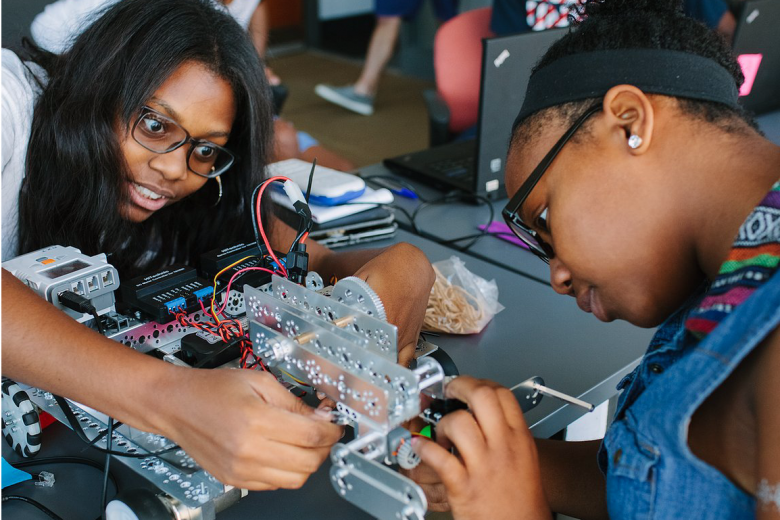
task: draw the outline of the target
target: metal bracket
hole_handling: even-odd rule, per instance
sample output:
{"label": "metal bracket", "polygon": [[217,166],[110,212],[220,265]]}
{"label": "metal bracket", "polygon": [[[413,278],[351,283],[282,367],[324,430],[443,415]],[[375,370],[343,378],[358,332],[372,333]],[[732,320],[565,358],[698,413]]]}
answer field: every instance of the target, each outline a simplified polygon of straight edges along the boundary
{"label": "metal bracket", "polygon": [[364,511],[381,520],[423,520],[427,509],[427,501],[424,494],[417,484],[410,479],[375,461],[368,459],[353,451],[346,445],[338,443],[331,450],[331,458],[333,465],[330,471],[330,477],[334,487],[341,496]]}

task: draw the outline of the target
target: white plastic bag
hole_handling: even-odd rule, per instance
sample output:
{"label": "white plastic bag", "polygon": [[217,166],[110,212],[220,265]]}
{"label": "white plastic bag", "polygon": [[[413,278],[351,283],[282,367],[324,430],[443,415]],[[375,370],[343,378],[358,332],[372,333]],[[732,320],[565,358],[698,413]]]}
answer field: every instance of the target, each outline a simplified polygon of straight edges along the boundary
{"label": "white plastic bag", "polygon": [[436,273],[436,279],[429,298],[423,329],[433,331],[456,334],[468,334],[479,333],[495,315],[505,308],[498,301],[498,288],[495,280],[488,281],[476,275],[467,269],[464,262],[458,256],[453,256],[446,260],[434,263],[433,266]]}

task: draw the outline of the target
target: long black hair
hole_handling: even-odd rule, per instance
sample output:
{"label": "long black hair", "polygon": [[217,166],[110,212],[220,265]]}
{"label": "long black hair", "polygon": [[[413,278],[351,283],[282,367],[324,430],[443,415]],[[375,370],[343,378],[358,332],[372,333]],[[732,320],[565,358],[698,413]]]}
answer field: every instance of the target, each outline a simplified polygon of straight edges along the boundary
{"label": "long black hair", "polygon": [[[30,58],[45,68],[49,78],[35,106],[19,212],[19,234],[20,254],[53,244],[76,246],[85,254],[111,253],[111,262],[126,276],[173,262],[196,261],[199,253],[253,236],[249,201],[253,188],[262,180],[267,158],[272,149],[272,112],[270,92],[260,60],[245,31],[229,15],[214,8],[209,0],[124,0],[108,8],[75,41],[71,49],[59,57],[28,46]],[[127,132],[143,105],[177,68],[186,62],[197,62],[228,82],[235,98],[236,116],[227,147],[239,157],[233,167],[223,175],[223,197],[217,208],[211,208],[217,199],[217,182],[211,181],[188,198],[158,211],[141,224],[130,223],[121,217],[118,204],[127,196],[123,186],[129,175],[120,147],[121,133]]]}
{"label": "long black hair", "polygon": [[[737,87],[743,83],[744,79],[741,69],[725,40],[717,33],[702,23],[683,14],[681,0],[589,0],[578,8],[579,21],[574,21],[570,32],[554,43],[534,68],[534,72],[566,56],[600,50],[637,49],[655,49],[680,51],[695,54],[715,61],[731,74]],[[682,98],[677,98],[678,105],[685,114],[716,125],[729,132],[738,132],[757,127],[751,116],[742,110],[714,102]],[[599,99],[593,98],[568,103],[540,111],[524,120],[517,128],[512,143],[516,145],[526,142],[541,129],[550,118],[558,118],[566,125],[570,125],[589,107],[594,105]],[[588,133],[580,130],[579,135]]]}

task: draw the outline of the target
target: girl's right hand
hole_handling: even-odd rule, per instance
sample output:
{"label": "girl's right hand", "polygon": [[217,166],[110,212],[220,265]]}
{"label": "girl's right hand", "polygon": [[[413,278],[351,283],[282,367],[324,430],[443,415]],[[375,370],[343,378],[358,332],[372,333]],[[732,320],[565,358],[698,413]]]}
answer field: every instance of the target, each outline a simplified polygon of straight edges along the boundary
{"label": "girl's right hand", "polygon": [[[542,487],[536,446],[524,419],[522,412],[512,392],[490,381],[461,376],[448,383],[446,391],[447,397],[458,399],[466,403],[470,411],[460,410],[447,415],[436,425],[437,442],[418,437],[412,439],[415,450],[424,462],[437,473],[446,490],[446,498],[434,497],[438,503],[449,505],[456,520],[506,519],[517,520],[551,519],[551,513]],[[439,492],[436,486],[427,481],[429,490]],[[454,446],[456,454],[449,452]]]}
{"label": "girl's right hand", "polygon": [[329,410],[313,409],[287,391],[271,374],[256,371],[219,369],[211,370],[177,368],[177,382],[175,395],[169,400],[173,408],[163,429],[163,434],[175,441],[202,467],[223,483],[252,490],[293,489],[300,488],[312,473],[316,471],[328,455],[332,445],[339,440],[343,432],[342,428],[331,423]]}

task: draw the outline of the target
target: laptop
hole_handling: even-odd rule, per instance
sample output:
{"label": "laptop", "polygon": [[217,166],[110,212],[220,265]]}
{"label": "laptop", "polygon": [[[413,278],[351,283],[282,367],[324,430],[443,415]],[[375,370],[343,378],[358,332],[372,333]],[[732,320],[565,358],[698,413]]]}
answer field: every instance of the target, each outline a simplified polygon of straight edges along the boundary
{"label": "laptop", "polygon": [[[398,226],[395,220],[395,214],[392,209],[384,207],[377,207],[323,223],[315,223],[308,236],[321,244],[333,248],[347,246],[380,240],[395,236]],[[295,230],[300,222],[300,217],[285,207],[279,207],[276,215]]]}
{"label": "laptop", "polygon": [[483,40],[483,52],[479,110],[476,139],[456,142],[383,160],[384,165],[395,172],[430,184],[443,191],[457,190],[494,199],[505,198],[504,180],[505,160],[513,122],[522,104],[532,69],[549,47],[565,33],[566,29],[554,29],[545,31],[524,33]]}
{"label": "laptop", "polygon": [[741,66],[745,77],[745,82],[740,90],[740,101],[745,108],[756,114],[767,112],[780,108],[780,38],[776,35],[780,25],[780,3],[776,0],[749,0],[743,5],[738,19],[732,47],[733,51]]}

